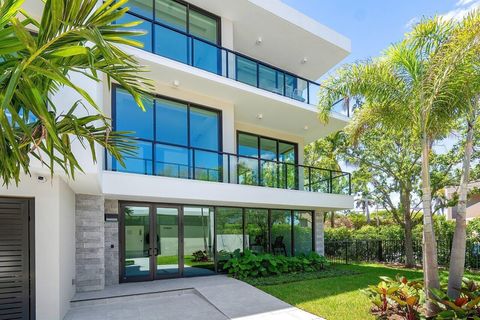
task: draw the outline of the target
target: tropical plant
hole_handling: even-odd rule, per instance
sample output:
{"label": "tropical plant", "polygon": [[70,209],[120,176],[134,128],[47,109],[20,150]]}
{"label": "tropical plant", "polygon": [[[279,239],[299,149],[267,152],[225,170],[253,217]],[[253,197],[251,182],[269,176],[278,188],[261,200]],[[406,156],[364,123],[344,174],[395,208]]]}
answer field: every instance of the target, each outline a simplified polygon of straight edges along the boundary
{"label": "tropical plant", "polygon": [[243,253],[237,249],[225,263],[222,269],[234,277],[240,279],[262,277],[287,273],[302,272],[309,272],[321,270],[328,264],[326,258],[314,252],[293,257],[288,257],[269,254],[256,254],[247,248]]}
{"label": "tropical plant", "polygon": [[389,318],[393,315],[402,315],[407,320],[414,320],[420,318],[419,308],[421,304],[423,284],[419,281],[410,281],[405,277],[397,275],[396,279],[392,279],[388,277],[379,277],[382,281],[375,285],[371,285],[366,289],[362,290],[369,298],[372,303],[374,304],[373,313],[380,313],[380,317]]}
{"label": "tropical plant", "polygon": [[[140,43],[129,38],[144,33],[125,29],[139,23],[114,24],[129,8],[123,8],[128,0],[106,0],[99,7],[97,0],[45,0],[41,20],[36,20],[22,8],[23,0],[0,0],[0,176],[4,184],[18,183],[22,173],[29,174],[31,159],[36,158],[53,173],[59,169],[72,178],[77,170],[83,171],[72,149],[73,140],[78,140],[89,151],[96,162],[95,144],[99,144],[122,163],[122,154],[133,152],[134,144],[121,132],[112,132],[109,120],[103,113],[91,95],[71,78],[82,76],[82,81],[116,81],[132,95],[139,106],[143,108],[141,92],[150,90],[152,84],[140,75],[144,70],[134,59],[119,48],[119,43],[141,47]],[[73,89],[82,99],[69,106],[55,98],[55,94],[66,88]],[[94,107],[95,112],[86,116],[77,115],[78,108]]]}
{"label": "tropical plant", "polygon": [[[430,289],[439,287],[439,280],[436,243],[432,218],[432,196],[430,170],[430,157],[433,143],[447,136],[455,126],[460,115],[469,107],[471,95],[469,82],[471,77],[466,75],[467,68],[463,59],[469,54],[468,50],[474,42],[456,50],[452,55],[448,45],[452,40],[453,35],[452,30],[458,27],[455,22],[434,18],[417,23],[402,42],[389,47],[379,59],[359,63],[341,68],[325,85],[332,90],[322,90],[320,99],[321,117],[325,121],[333,103],[340,97],[361,97],[364,104],[355,114],[352,126],[352,139],[356,140],[363,132],[380,128],[394,132],[410,129],[415,140],[421,147],[421,190],[423,214],[424,278],[427,297],[427,316],[436,312],[436,305],[432,302]],[[470,24],[472,34],[478,33],[477,24]],[[447,56],[448,63],[443,64],[438,61]]]}
{"label": "tropical plant", "polygon": [[474,281],[463,277],[461,289],[457,289],[461,294],[455,298],[450,298],[445,289],[432,289],[432,293],[436,304],[440,307],[440,312],[436,315],[436,319],[464,319],[473,320],[480,319],[480,289],[479,284]]}

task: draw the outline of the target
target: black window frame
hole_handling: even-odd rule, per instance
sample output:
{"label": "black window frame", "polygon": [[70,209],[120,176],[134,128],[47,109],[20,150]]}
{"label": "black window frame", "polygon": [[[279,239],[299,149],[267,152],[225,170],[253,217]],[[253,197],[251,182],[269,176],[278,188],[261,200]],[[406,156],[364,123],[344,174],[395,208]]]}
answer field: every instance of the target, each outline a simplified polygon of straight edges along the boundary
{"label": "black window frame", "polygon": [[[153,107],[153,140],[135,137],[135,140],[152,144],[152,173],[146,175],[151,175],[156,176],[155,166],[156,158],[155,145],[166,145],[174,147],[183,148],[188,150],[197,149],[191,145],[190,126],[190,110],[192,107],[209,111],[214,112],[218,115],[218,150],[215,150],[206,148],[201,150],[210,151],[221,154],[223,151],[223,112],[221,109],[217,109],[188,101],[175,98],[163,95],[150,93],[149,96],[154,100]],[[154,99],[162,99],[178,103],[185,104],[187,111],[187,145],[178,144],[157,140],[156,129],[157,124],[156,115],[157,104]],[[123,89],[123,87],[117,84],[112,84],[111,97],[111,103],[112,125],[113,130],[117,132],[117,107],[116,94],[118,89]],[[190,152],[188,152],[189,162],[189,166],[193,167]],[[107,166],[109,161],[104,161]],[[113,162],[112,167],[113,169]]]}
{"label": "black window frame", "polygon": [[[153,1],[152,6],[152,18],[147,17],[138,13],[128,10],[127,13],[143,20],[152,24],[152,37],[152,51],[154,51],[155,45],[155,24],[159,25],[166,28],[171,29],[190,36],[200,39],[205,42],[213,44],[217,46],[222,46],[222,34],[221,17],[206,10],[197,6],[193,5],[186,1],[180,0],[170,0],[180,4],[186,6],[186,31],[177,28],[173,26],[168,25],[156,20],[156,0],[151,0]],[[190,10],[192,10],[211,18],[217,21],[217,42],[211,42],[210,40],[199,37],[190,33]]]}

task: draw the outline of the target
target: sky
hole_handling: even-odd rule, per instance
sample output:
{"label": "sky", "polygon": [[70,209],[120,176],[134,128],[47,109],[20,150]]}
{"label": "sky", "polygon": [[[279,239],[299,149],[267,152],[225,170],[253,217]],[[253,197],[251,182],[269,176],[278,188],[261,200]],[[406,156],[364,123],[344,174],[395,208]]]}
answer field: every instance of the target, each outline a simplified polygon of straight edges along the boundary
{"label": "sky", "polygon": [[341,64],[376,56],[392,43],[400,41],[405,33],[417,22],[424,17],[430,17],[436,15],[457,19],[470,10],[480,7],[480,0],[375,0],[281,0],[285,3],[325,25],[351,39],[352,45],[352,52]]}

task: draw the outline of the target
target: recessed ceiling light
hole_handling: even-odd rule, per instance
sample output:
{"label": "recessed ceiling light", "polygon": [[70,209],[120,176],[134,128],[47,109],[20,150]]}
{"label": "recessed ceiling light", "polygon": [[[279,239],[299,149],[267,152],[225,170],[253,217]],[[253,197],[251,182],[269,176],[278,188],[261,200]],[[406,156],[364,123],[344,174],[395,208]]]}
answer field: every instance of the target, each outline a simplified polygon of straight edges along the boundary
{"label": "recessed ceiling light", "polygon": [[306,64],[308,62],[308,58],[306,57],[304,57],[301,61],[302,64]]}
{"label": "recessed ceiling light", "polygon": [[263,41],[262,37],[258,37],[255,43],[257,44],[255,45],[261,45]]}
{"label": "recessed ceiling light", "polygon": [[304,127],[305,132],[306,131],[310,129],[309,128],[306,124]]}
{"label": "recessed ceiling light", "polygon": [[179,87],[180,85],[180,81],[178,80],[174,80],[172,83],[173,86],[175,87]]}
{"label": "recessed ceiling light", "polygon": [[258,115],[257,113],[257,119],[259,119],[259,120],[263,119],[263,114],[259,113]]}

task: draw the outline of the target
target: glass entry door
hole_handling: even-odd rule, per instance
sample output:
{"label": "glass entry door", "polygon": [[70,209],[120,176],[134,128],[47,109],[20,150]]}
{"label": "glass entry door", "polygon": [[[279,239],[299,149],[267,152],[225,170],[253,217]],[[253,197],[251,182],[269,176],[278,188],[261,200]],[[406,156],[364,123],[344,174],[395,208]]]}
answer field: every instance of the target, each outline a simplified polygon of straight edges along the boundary
{"label": "glass entry door", "polygon": [[177,277],[181,275],[183,265],[182,244],[181,230],[182,230],[181,222],[182,212],[181,207],[173,206],[138,204],[121,204],[120,229],[121,253],[121,274],[120,278],[121,282],[152,280],[157,279]]}

